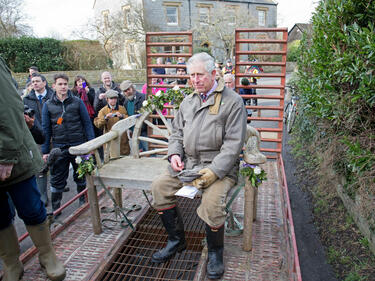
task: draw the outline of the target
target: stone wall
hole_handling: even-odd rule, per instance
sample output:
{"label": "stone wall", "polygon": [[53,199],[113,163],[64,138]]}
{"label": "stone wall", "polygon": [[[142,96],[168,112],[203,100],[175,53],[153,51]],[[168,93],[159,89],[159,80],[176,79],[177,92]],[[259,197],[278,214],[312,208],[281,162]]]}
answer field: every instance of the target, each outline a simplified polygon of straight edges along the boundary
{"label": "stone wall", "polygon": [[[371,251],[375,254],[375,233],[371,229],[369,222],[361,211],[361,200],[360,196],[356,195],[355,200],[353,200],[344,192],[343,187],[343,183],[339,183],[341,184],[337,184],[337,192],[347,210],[353,218],[360,230],[363,235],[368,239],[369,243],[369,247]],[[341,181],[344,182],[344,180]]]}
{"label": "stone wall", "polygon": [[[130,80],[135,83],[140,84],[145,83],[146,79],[146,69],[140,69],[138,70],[112,70],[110,71],[113,77],[113,80],[119,83],[125,80]],[[63,73],[67,74],[69,78],[69,85],[72,86],[74,79],[76,75],[82,75],[86,78],[89,83],[93,85],[98,85],[102,83],[100,79],[101,73],[106,70],[82,70],[78,71],[64,71]],[[29,73],[12,73],[18,84],[20,89],[24,89],[28,74]],[[52,85],[53,81],[53,76],[57,73],[61,73],[58,71],[52,71],[54,72],[42,73],[47,79],[49,85]],[[296,66],[296,63],[288,62],[286,68],[286,72],[293,72]],[[280,72],[279,68],[273,67],[266,69],[271,72]]]}
{"label": "stone wall", "polygon": [[[124,80],[130,80],[135,83],[144,83],[146,80],[146,73],[144,68],[140,70],[112,70],[110,71],[112,75],[113,80],[119,83]],[[83,75],[87,80],[91,84],[96,85],[101,84],[101,73],[106,70],[82,70],[78,71],[63,71],[63,73],[67,74],[69,78],[69,85],[72,86],[74,79],[77,75]],[[27,79],[28,73],[13,73],[13,76],[19,84],[19,88],[24,88]],[[52,71],[54,72],[42,73],[46,78],[49,84],[52,85],[53,81],[53,77],[56,73],[60,73],[60,71]]]}

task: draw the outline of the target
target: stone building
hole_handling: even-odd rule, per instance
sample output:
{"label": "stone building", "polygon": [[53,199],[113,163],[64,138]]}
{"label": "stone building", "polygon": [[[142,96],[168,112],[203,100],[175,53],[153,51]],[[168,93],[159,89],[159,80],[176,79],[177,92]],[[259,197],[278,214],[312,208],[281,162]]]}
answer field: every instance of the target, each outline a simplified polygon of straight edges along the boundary
{"label": "stone building", "polygon": [[288,33],[288,43],[297,40],[301,40],[302,38],[303,33],[307,32],[308,34],[311,30],[312,25],[311,24],[301,23],[296,23],[291,29]]}
{"label": "stone building", "polygon": [[[131,0],[95,0],[94,4],[95,16],[111,33],[114,27],[110,26],[111,18],[116,17],[118,21],[122,16],[122,23],[129,28],[134,27],[134,19],[142,17],[142,23],[135,25],[143,30],[138,34],[142,34],[146,31],[193,31],[194,47],[202,47],[209,48],[212,55],[221,60],[233,56],[234,29],[238,27],[277,27],[277,3],[272,0]],[[122,45],[114,51],[112,55],[115,66],[122,68],[138,68],[143,66],[144,48],[144,38],[122,38],[118,35],[112,38],[110,42],[115,46],[115,40],[120,41]],[[178,47],[171,47],[163,51],[172,52],[179,52]],[[143,15],[138,14],[142,11]]]}

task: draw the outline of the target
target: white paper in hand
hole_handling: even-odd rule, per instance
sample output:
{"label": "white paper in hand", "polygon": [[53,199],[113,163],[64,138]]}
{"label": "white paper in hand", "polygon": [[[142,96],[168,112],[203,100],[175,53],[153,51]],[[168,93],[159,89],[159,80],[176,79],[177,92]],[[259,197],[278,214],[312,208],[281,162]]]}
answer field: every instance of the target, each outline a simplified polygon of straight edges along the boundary
{"label": "white paper in hand", "polygon": [[185,185],[175,193],[175,195],[185,197],[192,199],[194,199],[195,195],[197,194],[199,190],[194,186],[189,185]]}

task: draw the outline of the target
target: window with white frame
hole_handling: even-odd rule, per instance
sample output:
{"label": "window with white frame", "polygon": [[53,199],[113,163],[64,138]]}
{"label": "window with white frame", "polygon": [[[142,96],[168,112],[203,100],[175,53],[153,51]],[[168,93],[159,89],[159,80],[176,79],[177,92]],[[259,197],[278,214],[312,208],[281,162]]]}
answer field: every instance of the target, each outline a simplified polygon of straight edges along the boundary
{"label": "window with white frame", "polygon": [[127,5],[122,7],[124,19],[124,24],[126,27],[130,26],[130,7]]}
{"label": "window with white frame", "polygon": [[130,64],[135,64],[136,62],[136,57],[135,52],[134,43],[130,43],[129,41],[128,46],[128,60]]}
{"label": "window with white frame", "polygon": [[110,28],[109,27],[109,11],[107,10],[103,11],[102,10],[102,14],[104,27],[106,29]]}
{"label": "window with white frame", "polygon": [[166,11],[166,15],[167,23],[169,25],[178,25],[178,6],[167,6],[165,7]]}
{"label": "window with white frame", "polygon": [[199,7],[199,18],[200,24],[207,25],[209,22],[209,13],[210,11],[208,7]]}
{"label": "window with white frame", "polygon": [[229,7],[227,10],[227,14],[228,24],[231,25],[235,25],[236,23],[236,9],[232,7]]}
{"label": "window with white frame", "polygon": [[258,10],[258,25],[261,26],[265,26],[266,24],[266,11],[264,10]]}

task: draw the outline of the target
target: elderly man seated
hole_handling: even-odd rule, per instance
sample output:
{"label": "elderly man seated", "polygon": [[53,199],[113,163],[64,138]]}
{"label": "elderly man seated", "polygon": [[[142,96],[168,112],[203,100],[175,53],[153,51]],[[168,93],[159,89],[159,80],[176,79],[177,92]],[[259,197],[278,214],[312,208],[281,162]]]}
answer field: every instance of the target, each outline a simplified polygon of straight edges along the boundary
{"label": "elderly man seated", "polygon": [[244,143],[246,132],[246,112],[241,97],[231,89],[225,86],[222,79],[215,81],[216,72],[213,58],[206,53],[197,53],[187,61],[187,69],[195,91],[184,99],[172,124],[173,130],[169,140],[168,157],[170,164],[167,171],[152,182],[153,206],[158,212],[162,222],[168,234],[168,241],[166,247],[154,253],[151,260],[156,263],[166,262],[177,252],[186,249],[186,243],[182,218],[178,209],[175,193],[184,185],[177,176],[183,170],[190,170],[199,171],[200,176],[191,183],[202,191],[202,200],[196,214],[206,223],[206,234],[208,250],[207,274],[209,278],[216,279],[221,278],[224,272],[223,254],[224,248],[224,224],[226,216],[225,205],[227,194],[236,183],[239,164],[239,155]]}

